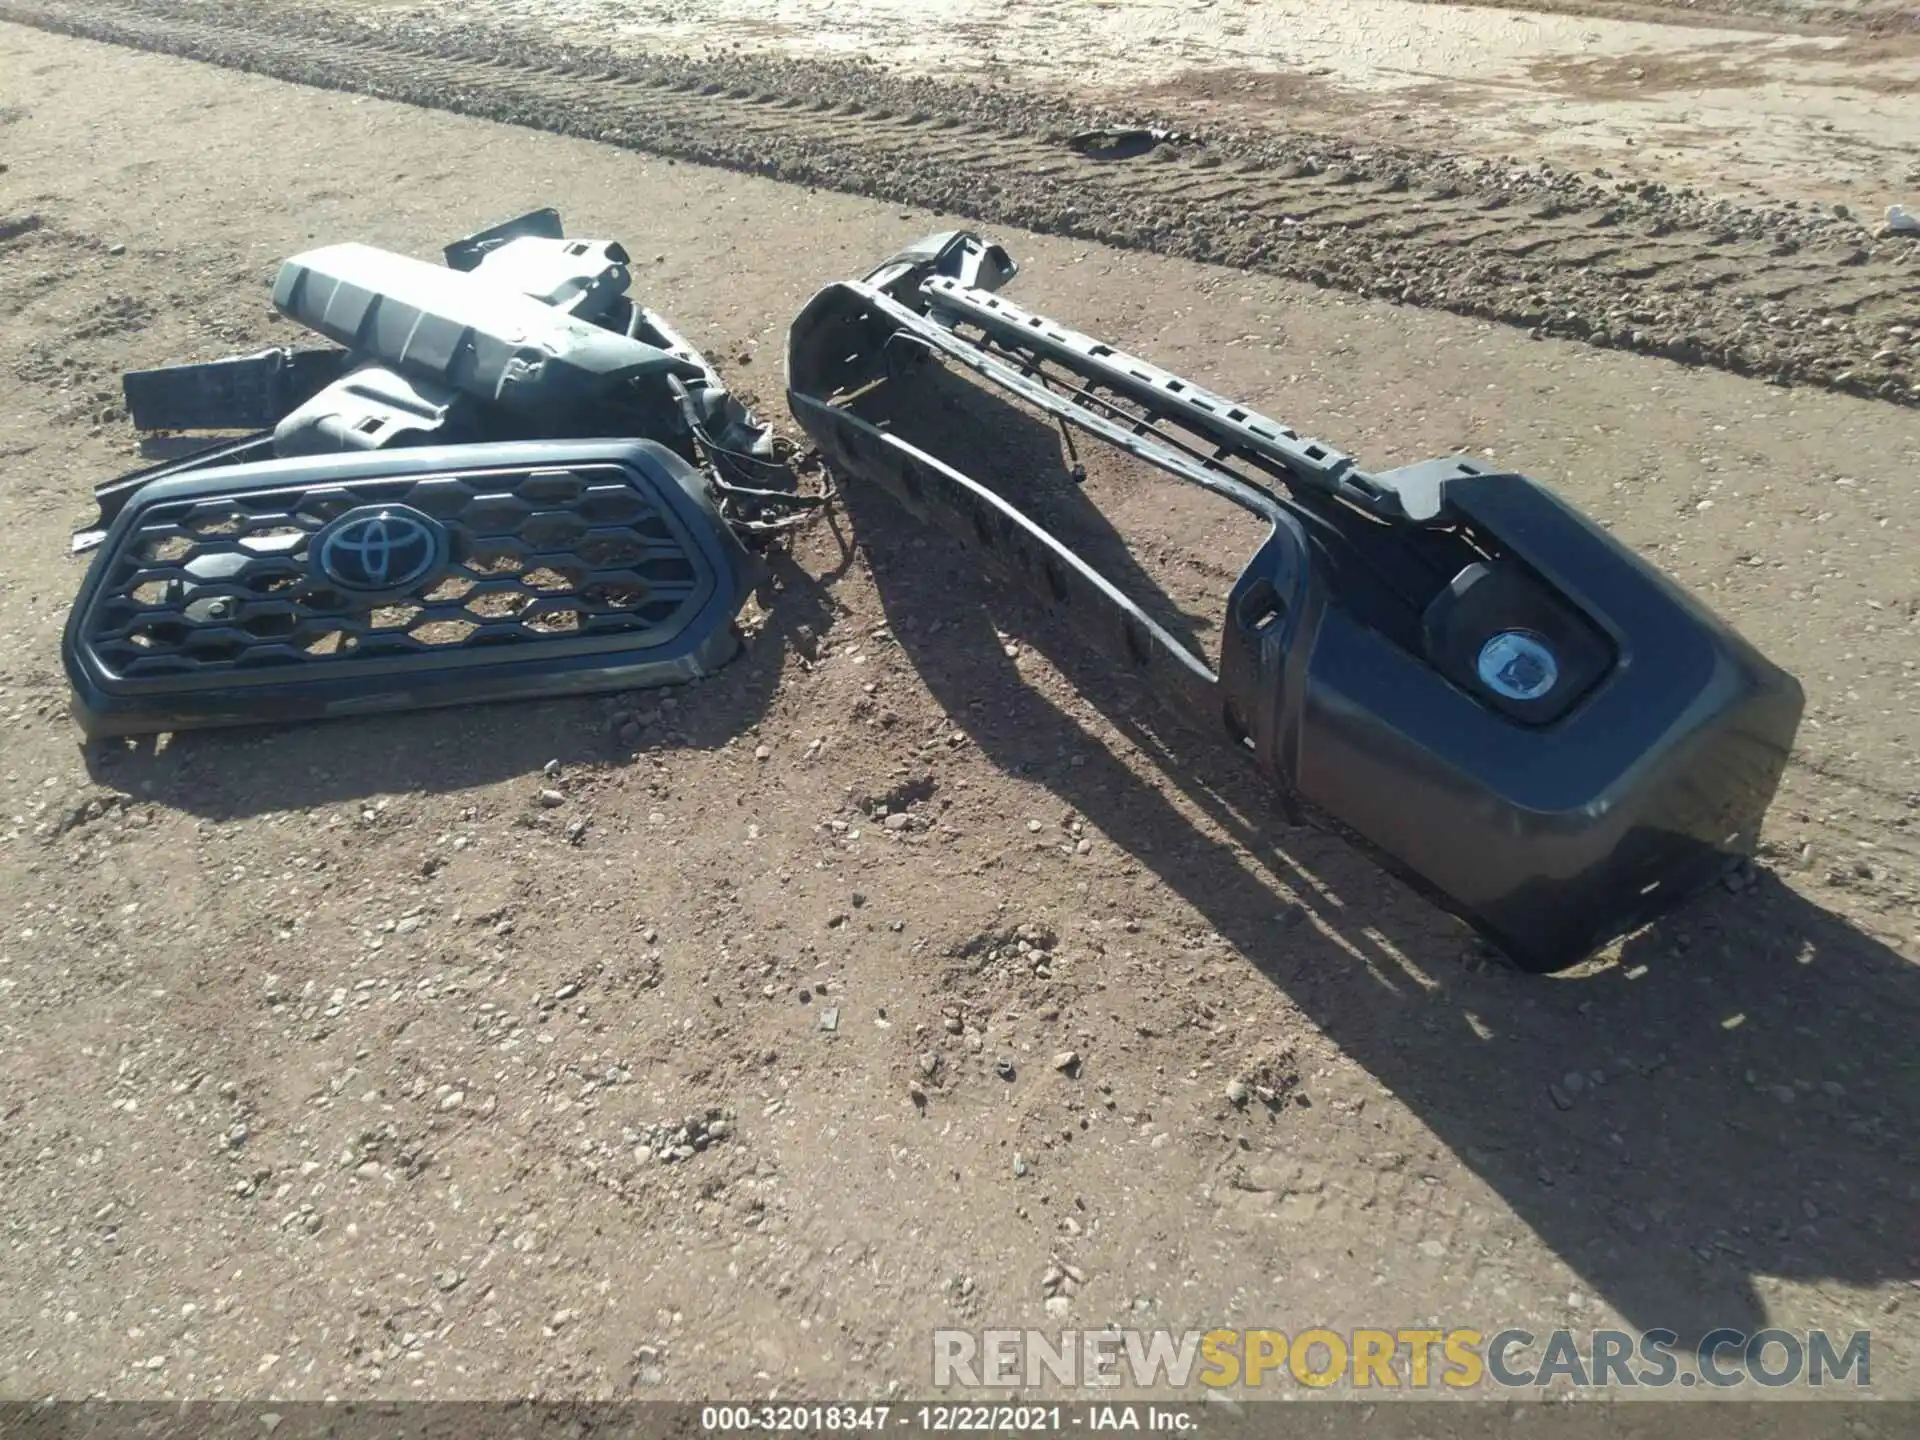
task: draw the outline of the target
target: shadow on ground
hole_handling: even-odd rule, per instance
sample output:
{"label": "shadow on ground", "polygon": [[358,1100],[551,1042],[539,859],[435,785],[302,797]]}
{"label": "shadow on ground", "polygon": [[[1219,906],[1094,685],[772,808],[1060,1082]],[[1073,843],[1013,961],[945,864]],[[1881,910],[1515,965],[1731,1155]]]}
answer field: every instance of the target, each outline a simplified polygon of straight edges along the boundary
{"label": "shadow on ground", "polygon": [[[1768,875],[1738,894],[1716,890],[1627,943],[1618,965],[1578,979],[1529,977],[1491,963],[1472,935],[1332,837],[1282,822],[1271,790],[1215,735],[1197,733],[988,574],[955,543],[921,528],[875,489],[843,477],[844,500],[894,632],[925,684],[992,762],[1038,781],[1181,896],[1493,1188],[1597,1292],[1640,1329],[1670,1328],[1688,1345],[1720,1325],[1756,1332],[1767,1318],[1756,1282],[1766,1277],[1865,1286],[1920,1274],[1920,1240],[1910,1223],[1920,1170],[1907,1128],[1920,1105],[1909,1053],[1920,1007],[1920,973],[1890,950]],[[1056,432],[964,385],[974,399],[918,396],[935,453],[1011,493],[1161,618],[1179,617],[1064,469]],[[1126,739],[1156,759],[1178,791],[1228,838],[1210,838],[1018,673],[997,632],[1035,644]]]}

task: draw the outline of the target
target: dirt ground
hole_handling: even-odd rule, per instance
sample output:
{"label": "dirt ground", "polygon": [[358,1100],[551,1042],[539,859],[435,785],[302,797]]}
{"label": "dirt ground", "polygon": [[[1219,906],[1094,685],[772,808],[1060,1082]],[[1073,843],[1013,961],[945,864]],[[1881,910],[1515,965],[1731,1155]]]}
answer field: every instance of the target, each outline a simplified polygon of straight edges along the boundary
{"label": "dirt ground", "polygon": [[487,0],[459,5],[356,0],[354,8],[387,18],[440,16],[448,26],[499,21],[575,43],[602,42],[635,49],[776,54],[867,64],[892,72],[1054,87],[1124,111],[1145,99],[1191,124],[1288,125],[1490,157],[1519,156],[1577,168],[1603,166],[1630,177],[1704,186],[1720,195],[1842,203],[1877,214],[1889,203],[1920,201],[1920,14],[1910,5],[1812,6],[1763,0],[1743,5],[1637,6],[1580,0],[1535,9],[1381,0],[1332,5],[1309,0],[628,0]]}
{"label": "dirt ground", "polygon": [[[1819,388],[1787,388],[1277,278],[1001,227],[1025,269],[1016,295],[1382,464],[1469,448],[1552,483],[1713,604],[1808,686],[1809,714],[1752,888],[1713,894],[1563,979],[1528,978],[1487,962],[1457,926],[1329,836],[1284,827],[1250,774],[883,504],[858,493],[784,565],[746,657],[687,691],[175,738],[160,748],[82,750],[67,717],[58,635],[82,568],[65,550],[91,484],[135,463],[118,374],[290,340],[264,289],[282,256],[348,237],[430,256],[449,238],[539,203],[635,251],[636,287],[777,414],[783,325],[813,289],[954,218],[0,24],[0,361],[14,386],[0,416],[0,511],[13,538],[0,578],[0,1226],[0,1395],[326,1397],[925,1395],[935,1326],[1467,1326],[1871,1329],[1876,1393],[1920,1398],[1920,1160],[1912,1041],[1920,994],[1914,410]],[[1121,522],[1181,605],[1217,604],[1224,549],[1199,512],[1121,495]],[[1270,1088],[1274,1105],[1229,1103],[1234,1081]],[[662,1161],[689,1121],[706,1148]]]}
{"label": "dirt ground", "polygon": [[[721,49],[700,56],[627,44],[555,43],[550,33],[458,13],[283,4],[267,9],[212,0],[0,0],[0,19],[310,85],[540,129],[636,151],[1150,253],[1165,254],[1514,325],[1529,332],[1920,406],[1912,338],[1920,326],[1920,238],[1844,204],[1741,203],[1677,181],[1379,140],[1363,113],[1343,112],[1335,129],[1284,123],[1163,130],[1134,124],[1156,96],[1142,91],[1120,112],[1054,87],[941,77],[769,50]],[[1183,94],[1200,81],[1167,81]]]}

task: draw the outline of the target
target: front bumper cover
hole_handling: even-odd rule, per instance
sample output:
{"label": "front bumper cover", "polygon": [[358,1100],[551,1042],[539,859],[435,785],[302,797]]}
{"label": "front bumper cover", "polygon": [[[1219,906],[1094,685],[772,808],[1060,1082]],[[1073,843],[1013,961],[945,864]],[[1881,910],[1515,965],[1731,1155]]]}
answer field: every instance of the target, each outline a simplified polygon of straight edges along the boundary
{"label": "front bumper cover", "polygon": [[[867,276],[820,291],[791,328],[788,394],[795,417],[840,476],[877,485],[914,514],[989,555],[1155,689],[1228,734],[1294,800],[1471,924],[1525,969],[1560,970],[1670,907],[1752,852],[1804,707],[1800,686],[1681,589],[1538,483],[1456,458],[1368,474],[1351,457],[1125,353],[1009,304],[994,293],[1016,270],[1000,249],[961,232],[928,238]],[[1218,674],[1080,556],[1002,495],[915,443],[911,403],[893,402],[885,428],[868,415],[873,395],[906,386],[929,358],[1266,519],[1273,528],[1229,594]]]}

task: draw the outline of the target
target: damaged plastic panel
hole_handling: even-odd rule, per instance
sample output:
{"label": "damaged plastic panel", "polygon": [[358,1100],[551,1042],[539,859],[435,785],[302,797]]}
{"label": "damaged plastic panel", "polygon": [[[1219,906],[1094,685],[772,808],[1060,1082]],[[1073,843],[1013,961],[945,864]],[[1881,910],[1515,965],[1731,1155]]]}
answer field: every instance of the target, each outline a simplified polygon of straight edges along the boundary
{"label": "damaged plastic panel", "polygon": [[371,360],[459,390],[511,412],[569,414],[599,404],[626,381],[670,374],[697,374],[699,368],[642,341],[583,321],[545,302],[493,282],[482,268],[463,273],[357,243],[344,243],[296,255],[282,266],[272,297],[282,313]]}
{"label": "damaged plastic panel", "polygon": [[282,312],[342,344],[333,351],[283,351],[127,377],[137,423],[158,431],[253,429],[251,434],[206,437],[193,452],[95,487],[99,519],[74,537],[75,550],[98,550],[68,624],[63,654],[89,734],[133,733],[671,683],[713,670],[737,649],[732,622],[758,568],[748,547],[805,519],[823,500],[800,494],[788,447],[728,391],[719,374],[662,316],[630,296],[626,252],[612,241],[566,241],[556,212],[542,210],[451,245],[445,268],[353,243],[310,251],[283,264],[273,293]]}
{"label": "damaged plastic panel", "polygon": [[[1108,654],[1247,750],[1291,802],[1350,836],[1531,970],[1561,969],[1671,906],[1750,853],[1794,739],[1803,704],[1800,687],[1683,591],[1541,485],[1458,458],[1369,473],[1353,457],[1125,352],[1010,304],[995,292],[1016,270],[999,249],[959,233],[929,238],[858,281],[833,285],[813,298],[789,334],[788,393],[795,416],[839,475],[878,486],[915,514],[988,554],[1071,619]],[[1258,516],[1271,530],[1228,595],[1217,671],[1071,548],[991,487],[930,452],[932,408],[914,398],[930,359],[1051,417],[1066,433],[1092,437]]]}
{"label": "damaged plastic panel", "polygon": [[122,389],[131,421],[138,430],[258,430],[271,428],[283,416],[342,375],[350,360],[343,351],[277,349],[200,364],[126,373]]}
{"label": "damaged plastic panel", "polygon": [[516,239],[529,238],[560,240],[566,238],[562,218],[556,209],[544,207],[450,243],[443,252],[446,265],[453,270],[468,271],[476,269],[487,255]]}
{"label": "damaged plastic panel", "polygon": [[361,245],[330,246],[294,257],[282,266],[273,291],[281,311],[343,342],[345,349],[274,351],[126,375],[125,390],[135,427],[145,432],[252,432],[205,436],[199,457],[175,460],[97,486],[100,519],[74,534],[76,552],[95,546],[124,499],[143,484],[193,465],[430,444],[478,443],[622,434],[656,437],[706,473],[729,524],[760,536],[797,524],[821,502],[797,493],[789,450],[731,394],[713,367],[661,314],[632,297],[628,253],[617,241],[567,238],[557,211],[542,208],[446,246],[444,268]]}
{"label": "damaged plastic panel", "polygon": [[540,300],[583,320],[600,321],[630,287],[629,255],[616,242],[522,236],[488,251],[474,271],[485,279]]}
{"label": "damaged plastic panel", "polygon": [[409,376],[383,366],[367,365],[329,386],[280,421],[274,431],[275,453],[281,456],[333,453],[437,442],[443,443],[468,438],[460,431],[470,427],[471,415],[462,413],[461,403],[466,397],[449,386]]}

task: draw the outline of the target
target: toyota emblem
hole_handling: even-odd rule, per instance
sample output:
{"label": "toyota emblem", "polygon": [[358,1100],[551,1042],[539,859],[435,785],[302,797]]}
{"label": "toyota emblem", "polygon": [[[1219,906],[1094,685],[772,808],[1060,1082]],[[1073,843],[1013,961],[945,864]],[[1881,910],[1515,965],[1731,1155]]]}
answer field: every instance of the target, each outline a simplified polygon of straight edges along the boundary
{"label": "toyota emblem", "polygon": [[319,573],[341,589],[364,592],[390,592],[408,589],[435,572],[446,562],[446,531],[431,517],[403,505],[359,507],[341,516],[316,535],[312,551]]}

